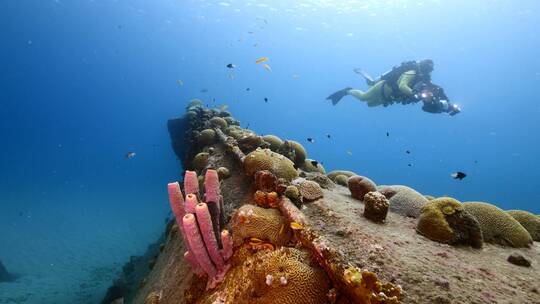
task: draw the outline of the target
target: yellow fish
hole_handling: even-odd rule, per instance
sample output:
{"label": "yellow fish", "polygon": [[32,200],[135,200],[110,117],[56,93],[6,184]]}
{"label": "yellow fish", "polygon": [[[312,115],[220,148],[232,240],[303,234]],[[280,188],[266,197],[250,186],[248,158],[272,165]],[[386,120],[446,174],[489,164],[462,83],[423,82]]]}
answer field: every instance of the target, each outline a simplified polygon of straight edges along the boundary
{"label": "yellow fish", "polygon": [[258,59],[254,62],[257,64],[270,60],[269,59],[268,57],[262,57]]}
{"label": "yellow fish", "polygon": [[176,81],[178,85],[183,86],[184,84],[182,80],[178,80]]}
{"label": "yellow fish", "polygon": [[263,64],[263,66],[267,71],[271,71],[272,70],[270,66],[267,64]]}
{"label": "yellow fish", "polygon": [[255,244],[263,243],[263,241],[261,239],[252,237],[251,239],[250,237],[250,243]]}
{"label": "yellow fish", "polygon": [[283,233],[285,225],[282,224],[279,231],[278,235],[281,235]]}
{"label": "yellow fish", "polygon": [[291,221],[290,226],[293,230],[300,230],[304,229],[303,225],[297,222],[292,222]]}

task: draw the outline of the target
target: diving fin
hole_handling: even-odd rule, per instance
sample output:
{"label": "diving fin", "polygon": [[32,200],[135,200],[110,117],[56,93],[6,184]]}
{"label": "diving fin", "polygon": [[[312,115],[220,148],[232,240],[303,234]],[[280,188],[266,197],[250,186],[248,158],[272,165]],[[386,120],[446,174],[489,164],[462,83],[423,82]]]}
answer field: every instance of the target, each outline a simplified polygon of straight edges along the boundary
{"label": "diving fin", "polygon": [[367,85],[369,86],[373,86],[376,82],[367,72],[359,68],[355,68],[353,71],[358,74],[362,76],[365,80]]}
{"label": "diving fin", "polygon": [[348,91],[352,89],[351,87],[347,87],[334,93],[330,95],[325,99],[330,100],[331,100],[333,105],[336,105],[342,98],[348,94]]}

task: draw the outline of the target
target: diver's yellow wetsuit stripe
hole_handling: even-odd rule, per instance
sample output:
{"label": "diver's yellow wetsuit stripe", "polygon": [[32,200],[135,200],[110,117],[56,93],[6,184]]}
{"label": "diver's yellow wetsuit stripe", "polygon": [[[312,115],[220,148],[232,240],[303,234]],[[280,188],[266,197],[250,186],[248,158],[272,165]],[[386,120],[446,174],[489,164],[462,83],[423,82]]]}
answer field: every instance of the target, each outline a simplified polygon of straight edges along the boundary
{"label": "diver's yellow wetsuit stripe", "polygon": [[[348,90],[348,94],[362,101],[367,102],[368,106],[372,107],[384,104],[386,101],[385,96],[389,96],[393,95],[393,91],[390,85],[386,85],[384,80],[376,83],[365,92],[355,89]],[[399,89],[403,94],[410,97],[413,93],[411,86],[414,81],[416,77],[416,70],[409,70],[401,75],[398,79],[397,83]]]}

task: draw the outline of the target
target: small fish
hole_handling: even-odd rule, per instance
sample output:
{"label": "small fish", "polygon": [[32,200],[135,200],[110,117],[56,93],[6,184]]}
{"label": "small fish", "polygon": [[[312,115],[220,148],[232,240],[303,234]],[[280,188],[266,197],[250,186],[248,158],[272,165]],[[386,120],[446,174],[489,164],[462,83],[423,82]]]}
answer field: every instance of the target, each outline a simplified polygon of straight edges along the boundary
{"label": "small fish", "polygon": [[184,84],[182,80],[178,80],[176,81],[179,86],[183,86]]}
{"label": "small fish", "polygon": [[220,111],[226,111],[228,109],[228,105],[224,104],[225,105],[222,105],[219,107]]}
{"label": "small fish", "polygon": [[258,43],[254,43],[253,46],[253,47],[257,47],[258,45]]}
{"label": "small fish", "polygon": [[291,229],[296,230],[300,230],[304,229],[303,225],[297,222],[291,222],[290,225]]}
{"label": "small fish", "polygon": [[412,163],[411,165],[409,162],[408,167],[412,167]]}
{"label": "small fish", "polygon": [[236,66],[234,64],[230,63],[225,66],[230,69],[234,69]]}
{"label": "small fish", "polygon": [[451,176],[452,178],[461,180],[467,176],[465,173],[458,171],[459,172],[452,173]]}
{"label": "small fish", "polygon": [[311,143],[314,143],[316,141],[312,138],[307,138],[307,141]]}
{"label": "small fish", "polygon": [[250,88],[246,88],[246,91],[250,91]]}
{"label": "small fish", "polygon": [[389,135],[389,132],[386,132],[386,136],[389,137],[390,133]]}
{"label": "small fish", "polygon": [[261,239],[253,237],[250,238],[250,243],[258,244],[259,243],[263,243],[263,241]]}
{"label": "small fish", "polygon": [[352,156],[354,154],[349,150],[346,151],[347,154]]}
{"label": "small fish", "polygon": [[254,34],[254,32],[252,31],[248,31],[248,34]]}
{"label": "small fish", "polygon": [[328,133],[327,132],[326,137],[329,139],[331,139],[331,135]]}
{"label": "small fish", "polygon": [[301,76],[297,74],[293,74],[292,77],[294,79],[299,79],[300,77]]}
{"label": "small fish", "polygon": [[259,64],[267,61],[270,59],[267,57],[262,57],[258,59],[254,62],[257,64]]}
{"label": "small fish", "polygon": [[135,157],[136,155],[136,153],[134,152],[128,152],[125,154],[125,158],[127,159],[131,159]]}
{"label": "small fish", "polygon": [[201,93],[205,93],[208,92],[208,89],[204,88],[200,90]]}
{"label": "small fish", "polygon": [[311,160],[311,164],[315,167],[317,167],[319,163],[317,163],[319,162],[315,160]]}
{"label": "small fish", "polygon": [[268,98],[265,97],[264,99],[265,103],[268,103]]}
{"label": "small fish", "polygon": [[409,150],[404,151],[408,154],[412,153],[409,151],[411,150]]}
{"label": "small fish", "polygon": [[267,64],[263,64],[263,68],[267,70],[268,71],[272,71],[271,67]]}

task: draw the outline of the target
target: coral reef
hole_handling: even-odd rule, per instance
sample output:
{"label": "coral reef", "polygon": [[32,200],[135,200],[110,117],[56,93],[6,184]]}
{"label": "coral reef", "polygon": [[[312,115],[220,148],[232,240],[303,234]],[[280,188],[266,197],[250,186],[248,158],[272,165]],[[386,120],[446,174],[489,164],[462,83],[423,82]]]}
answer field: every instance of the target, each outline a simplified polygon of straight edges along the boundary
{"label": "coral reef", "polygon": [[279,153],[285,156],[294,162],[294,164],[298,167],[302,166],[307,157],[307,153],[304,147],[299,143],[295,141],[291,140],[285,140],[279,152]]}
{"label": "coral reef", "polygon": [[485,242],[490,242],[502,245],[516,247],[528,247],[532,242],[531,236],[524,227],[510,215],[494,205],[482,202],[468,202],[463,203],[464,209],[470,214],[476,218],[480,226],[483,236]]}
{"label": "coral reef", "polygon": [[268,170],[259,170],[261,171],[257,171],[254,175],[254,179],[255,187],[258,190],[265,192],[270,192],[275,191],[278,182],[278,178],[271,172]]}
{"label": "coral reef", "polygon": [[278,178],[283,178],[290,181],[298,176],[298,173],[292,161],[285,157],[268,149],[258,149],[246,155],[243,163],[245,175],[252,176],[258,171],[268,170]]}
{"label": "coral reef", "polygon": [[230,173],[229,169],[225,167],[220,167],[217,169],[218,175],[220,179],[221,180],[229,178],[231,174]]}
{"label": "coral reef", "polygon": [[413,189],[406,186],[396,185],[392,186],[379,186],[378,190],[389,199],[390,207],[390,211],[401,215],[416,218],[420,215],[421,208],[429,202],[424,196]]}
{"label": "coral reef", "polygon": [[275,152],[278,152],[281,148],[283,145],[283,141],[278,137],[274,135],[266,135],[261,138],[265,141],[265,142],[269,144],[269,149]]}
{"label": "coral reef", "polygon": [[534,241],[540,241],[540,218],[529,212],[520,210],[510,210],[506,212],[509,214],[523,226],[529,233]]}
{"label": "coral reef", "polygon": [[389,205],[388,201],[384,195],[380,193],[375,191],[376,192],[369,192],[364,195],[364,202],[365,206],[363,216],[375,222],[383,223],[386,218],[388,211]]}
{"label": "coral reef", "polygon": [[476,219],[466,212],[460,202],[452,198],[447,197],[443,197],[432,200],[421,209],[421,213],[416,228],[417,232],[434,241],[455,245],[459,244],[470,245],[475,248],[482,248],[483,239],[479,224]]}
{"label": "coral reef", "polygon": [[340,174],[341,175],[337,175],[334,179],[335,183],[344,186],[348,186],[348,178],[346,175]]}
{"label": "coral reef", "polygon": [[304,202],[310,202],[318,199],[323,197],[323,193],[321,188],[317,182],[305,180],[300,183],[298,187],[299,188],[299,192]]}
{"label": "coral reef", "polygon": [[285,189],[284,195],[293,201],[299,201],[301,198],[300,192],[298,188],[299,187],[297,187],[293,185],[289,185],[291,186],[287,186],[286,191]]}
{"label": "coral reef", "polygon": [[373,181],[366,177],[356,175],[352,176],[348,179],[348,187],[350,191],[353,198],[360,200],[364,200],[364,195],[368,193],[368,192],[377,191],[376,185]]}
{"label": "coral reef", "polygon": [[317,172],[322,174],[326,174],[326,172],[322,164],[319,162],[315,160],[311,159],[306,159],[304,162],[304,163],[300,168],[305,171],[308,172]]}
{"label": "coral reef", "polygon": [[274,209],[267,209],[251,205],[244,205],[237,210],[233,215],[230,223],[231,229],[234,231],[233,238],[234,247],[239,246],[243,243],[245,239],[255,238],[272,244],[278,247],[282,246],[288,243],[292,234],[288,224],[278,210]]}
{"label": "coral reef", "polygon": [[[333,181],[336,182],[336,177],[340,175],[342,175],[346,177],[347,179],[350,177],[357,175],[357,174],[351,171],[341,170],[335,170],[328,173],[327,176],[329,178]],[[346,185],[347,184],[343,185],[346,186]]]}

